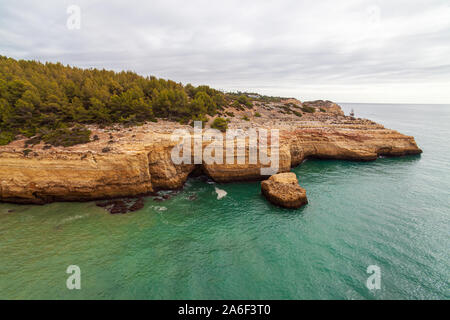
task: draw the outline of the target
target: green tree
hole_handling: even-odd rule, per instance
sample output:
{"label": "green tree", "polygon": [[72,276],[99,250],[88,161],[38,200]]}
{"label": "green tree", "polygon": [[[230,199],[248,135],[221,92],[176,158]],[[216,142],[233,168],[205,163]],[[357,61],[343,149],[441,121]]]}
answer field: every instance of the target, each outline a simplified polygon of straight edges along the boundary
{"label": "green tree", "polygon": [[0,130],[2,143],[8,142],[20,133],[28,135],[50,136],[54,130],[56,135],[65,135],[74,136],[60,130],[70,128],[77,124],[95,124],[106,125],[114,123],[121,123],[125,125],[137,125],[147,121],[154,121],[155,117],[166,118],[187,123],[191,120],[207,121],[206,115],[214,116],[231,101],[235,101],[242,108],[238,100],[247,105],[252,105],[246,96],[242,98],[234,94],[225,94],[206,85],[196,87],[191,84],[185,86],[175,81],[160,79],[153,76],[143,77],[129,71],[117,72],[95,69],[83,69],[65,66],[60,63],[41,63],[36,61],[16,60],[0,55]]}
{"label": "green tree", "polygon": [[224,132],[227,130],[228,126],[228,122],[226,119],[219,117],[215,119],[214,120],[212,124],[211,123],[211,128],[217,129],[223,132]]}
{"label": "green tree", "polygon": [[200,102],[205,110],[205,114],[206,113],[212,116],[213,115],[216,113],[216,105],[211,97],[204,91],[201,91],[197,93],[194,100]]}
{"label": "green tree", "polygon": [[239,103],[244,105],[248,107],[252,107],[252,103],[248,97],[245,95],[243,94],[239,96],[237,100]]}

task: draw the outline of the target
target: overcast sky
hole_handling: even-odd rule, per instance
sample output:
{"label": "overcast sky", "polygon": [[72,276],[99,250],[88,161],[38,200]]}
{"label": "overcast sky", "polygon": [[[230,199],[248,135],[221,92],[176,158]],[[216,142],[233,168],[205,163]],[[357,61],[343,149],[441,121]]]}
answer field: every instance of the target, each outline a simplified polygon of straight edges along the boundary
{"label": "overcast sky", "polygon": [[[143,75],[153,75],[185,83],[206,84],[227,91],[254,91],[270,95],[292,96],[301,100],[326,99],[342,102],[450,103],[450,0],[342,0],[249,1],[245,0],[121,1],[60,1],[44,1],[0,0],[0,54],[15,58],[59,62],[82,67],[93,67],[117,70],[131,70]],[[81,10],[81,29],[70,30],[67,26],[69,15],[66,8],[76,4]]]}

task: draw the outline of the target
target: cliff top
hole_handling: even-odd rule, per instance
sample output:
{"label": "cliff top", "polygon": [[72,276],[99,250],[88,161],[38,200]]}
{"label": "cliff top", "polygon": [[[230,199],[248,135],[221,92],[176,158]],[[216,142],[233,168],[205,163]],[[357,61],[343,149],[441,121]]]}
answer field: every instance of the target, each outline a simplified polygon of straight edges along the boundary
{"label": "cliff top", "polygon": [[[290,99],[277,102],[263,103],[254,101],[252,107],[240,109],[230,106],[215,116],[209,116],[204,128],[209,128],[214,120],[220,116],[227,120],[229,129],[243,129],[256,128],[279,129],[282,137],[292,131],[317,132],[359,130],[367,131],[385,129],[382,125],[366,119],[358,119],[344,115],[340,107],[332,102],[322,102],[316,101],[311,104],[307,103],[302,103],[294,99]],[[88,152],[101,153],[109,153],[131,151],[137,151],[145,146],[167,138],[174,130],[179,129],[193,130],[192,126],[165,119],[160,119],[156,122],[147,122],[140,126],[127,127],[118,124],[103,128],[97,125],[85,125],[91,132],[90,142],[67,147],[53,146],[42,141],[33,144],[30,139],[22,136],[7,145],[0,146],[0,152],[16,153],[27,156],[33,156],[56,153],[84,153]],[[310,110],[306,112],[301,107],[305,105],[314,105],[314,111]]]}

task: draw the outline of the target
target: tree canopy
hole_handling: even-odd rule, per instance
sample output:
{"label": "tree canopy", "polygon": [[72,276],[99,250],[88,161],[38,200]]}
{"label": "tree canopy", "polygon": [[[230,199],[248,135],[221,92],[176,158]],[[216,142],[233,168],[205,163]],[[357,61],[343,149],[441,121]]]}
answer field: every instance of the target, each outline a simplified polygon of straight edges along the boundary
{"label": "tree canopy", "polygon": [[[0,145],[10,143],[19,133],[28,137],[38,136],[52,141],[57,133],[73,135],[76,133],[85,140],[90,138],[79,124],[95,124],[107,126],[116,123],[127,125],[137,125],[161,118],[188,123],[192,120],[204,120],[207,114],[213,116],[231,100],[223,92],[204,86],[183,85],[170,80],[159,79],[153,76],[144,77],[130,71],[117,72],[97,69],[84,69],[62,65],[61,63],[43,63],[35,61],[17,60],[0,55]],[[248,104],[248,101],[241,97],[242,103]],[[66,141],[63,145],[71,145]],[[80,139],[74,139],[79,143]]]}

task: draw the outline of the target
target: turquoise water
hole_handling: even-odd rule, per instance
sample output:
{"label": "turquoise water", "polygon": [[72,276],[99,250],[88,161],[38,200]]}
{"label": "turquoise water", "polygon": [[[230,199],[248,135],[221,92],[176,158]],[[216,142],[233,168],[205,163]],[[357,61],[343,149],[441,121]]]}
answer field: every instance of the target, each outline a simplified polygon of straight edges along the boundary
{"label": "turquoise water", "polygon": [[[353,107],[357,117],[366,117],[415,137],[425,154],[401,158],[385,158],[369,163],[310,160],[293,170],[307,191],[309,203],[305,208],[294,211],[274,207],[260,196],[260,183],[211,184],[199,179],[190,179],[181,193],[163,202],[156,202],[147,197],[144,209],[125,215],[110,215],[93,203],[55,203],[44,206],[27,206],[0,204],[0,299],[58,299],[222,299],[450,299],[450,245],[450,146],[450,106],[426,105],[344,105],[347,112]],[[67,290],[66,285],[66,267],[77,264],[81,269],[81,290]],[[369,291],[366,286],[368,265],[378,265],[381,270],[381,289]],[[216,186],[226,191],[228,196],[217,200]],[[190,195],[198,195],[196,200],[189,200]]]}

